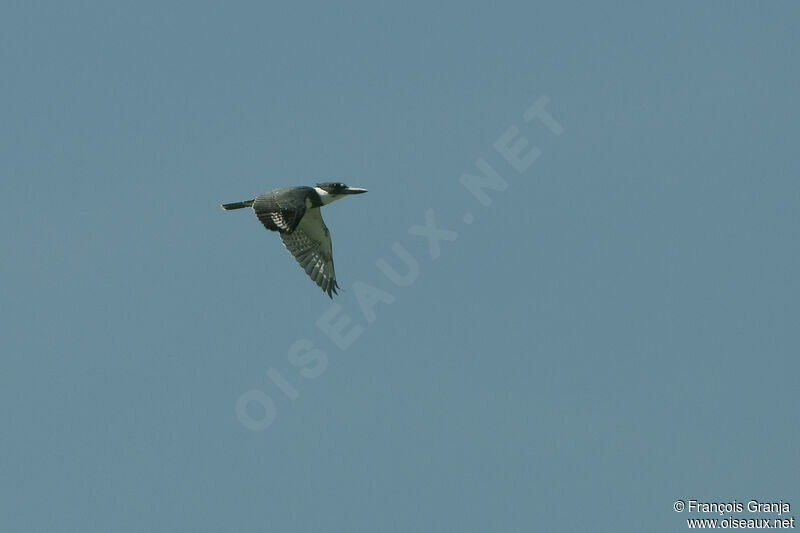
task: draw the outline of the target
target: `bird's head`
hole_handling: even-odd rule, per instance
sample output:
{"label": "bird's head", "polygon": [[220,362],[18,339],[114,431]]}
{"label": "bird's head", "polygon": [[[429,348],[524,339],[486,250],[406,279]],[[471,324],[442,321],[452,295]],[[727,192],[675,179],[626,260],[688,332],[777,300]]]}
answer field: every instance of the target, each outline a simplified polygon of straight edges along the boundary
{"label": "bird's head", "polygon": [[326,182],[318,184],[314,187],[321,200],[324,205],[348,195],[359,194],[367,192],[367,189],[351,187],[339,182]]}

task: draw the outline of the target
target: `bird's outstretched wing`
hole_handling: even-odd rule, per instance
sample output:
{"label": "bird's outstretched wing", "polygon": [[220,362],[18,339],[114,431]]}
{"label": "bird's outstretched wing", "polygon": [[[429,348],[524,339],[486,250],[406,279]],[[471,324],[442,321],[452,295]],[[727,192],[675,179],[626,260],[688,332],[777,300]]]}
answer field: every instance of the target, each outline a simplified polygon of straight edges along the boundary
{"label": "bird's outstretched wing", "polygon": [[329,232],[317,207],[308,210],[292,232],[281,232],[280,236],[286,247],[313,281],[332,298],[337,293],[338,285],[335,278],[334,264],[332,256],[332,247]]}
{"label": "bird's outstretched wing", "polygon": [[297,191],[297,196],[291,204],[286,203],[282,204],[276,199],[277,195],[269,193],[258,197],[254,200],[253,208],[258,218],[267,229],[284,233],[291,233],[298,225],[306,212],[305,197],[305,191]]}

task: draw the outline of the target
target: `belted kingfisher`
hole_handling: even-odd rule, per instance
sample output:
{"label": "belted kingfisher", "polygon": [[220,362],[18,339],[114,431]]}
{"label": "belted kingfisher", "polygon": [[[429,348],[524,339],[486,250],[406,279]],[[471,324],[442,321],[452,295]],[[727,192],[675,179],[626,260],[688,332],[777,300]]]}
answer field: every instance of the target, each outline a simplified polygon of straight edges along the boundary
{"label": "belted kingfisher", "polygon": [[267,229],[278,232],[285,246],[313,281],[332,298],[337,291],[330,234],[321,216],[319,208],[347,195],[365,193],[367,189],[351,187],[339,182],[324,182],[313,187],[305,186],[275,189],[250,200],[221,205],[223,209],[229,210],[252,207],[258,218]]}

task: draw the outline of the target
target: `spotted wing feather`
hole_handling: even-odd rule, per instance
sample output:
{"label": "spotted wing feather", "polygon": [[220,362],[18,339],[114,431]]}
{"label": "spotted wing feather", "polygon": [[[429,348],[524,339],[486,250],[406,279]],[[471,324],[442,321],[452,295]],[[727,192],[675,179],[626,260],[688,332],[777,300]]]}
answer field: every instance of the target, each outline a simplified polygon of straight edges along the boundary
{"label": "spotted wing feather", "polygon": [[254,201],[253,208],[258,218],[267,229],[282,233],[291,233],[298,226],[306,211],[306,205],[305,201],[308,191],[303,188],[296,188],[285,194],[280,194],[289,190],[277,190],[258,197]]}
{"label": "spotted wing feather", "polygon": [[337,292],[338,286],[335,276],[331,242],[329,232],[323,221],[318,208],[313,208],[306,211],[306,214],[292,232],[279,234],[284,244],[300,265],[314,282],[332,298]]}

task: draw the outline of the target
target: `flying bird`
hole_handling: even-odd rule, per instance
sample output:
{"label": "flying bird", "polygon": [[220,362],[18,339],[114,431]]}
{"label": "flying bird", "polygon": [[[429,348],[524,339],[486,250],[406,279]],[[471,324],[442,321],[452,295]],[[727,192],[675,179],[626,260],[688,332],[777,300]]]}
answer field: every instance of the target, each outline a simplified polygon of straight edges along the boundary
{"label": "flying bird", "polygon": [[319,208],[348,195],[366,193],[367,189],[351,187],[339,182],[324,182],[313,187],[305,186],[275,189],[250,200],[221,205],[224,210],[231,210],[252,207],[257,217],[267,229],[278,232],[285,246],[313,281],[332,298],[339,287],[336,281],[330,236],[329,231],[322,218]]}

